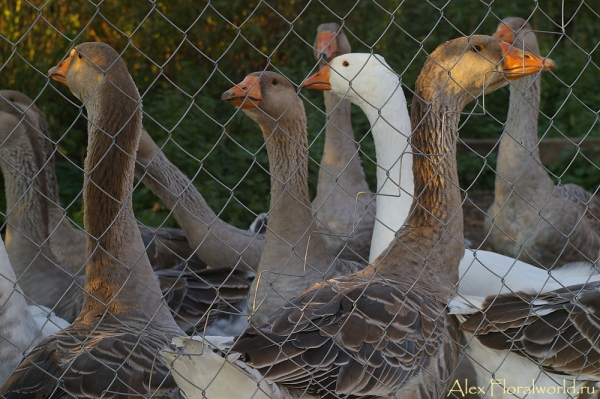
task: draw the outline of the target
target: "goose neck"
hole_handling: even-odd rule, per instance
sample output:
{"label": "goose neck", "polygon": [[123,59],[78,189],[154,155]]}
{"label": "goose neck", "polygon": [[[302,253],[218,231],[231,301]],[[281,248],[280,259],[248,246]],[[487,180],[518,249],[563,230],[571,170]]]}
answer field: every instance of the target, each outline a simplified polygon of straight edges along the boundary
{"label": "goose neck", "polygon": [[[43,168],[46,160],[43,153],[29,140],[20,140],[19,145],[3,147],[0,165],[4,179],[7,205],[7,246],[11,245],[13,240],[25,234],[25,241],[33,243],[39,247],[48,238],[48,200],[45,195],[46,175],[40,172]],[[27,132],[19,130],[12,133],[24,139]]]}
{"label": "goose neck", "polygon": [[537,176],[533,181],[539,183],[544,182],[551,182],[541,163],[538,134],[538,121],[540,98],[540,87],[541,75],[530,75],[522,78],[511,83],[508,116],[502,138],[500,142],[497,166],[497,171],[499,176],[511,183],[525,182],[529,185],[533,182],[528,176]]}
{"label": "goose neck", "polygon": [[413,148],[413,167],[415,190],[415,200],[405,225],[397,234],[398,240],[405,245],[396,245],[394,249],[405,252],[405,246],[409,246],[412,252],[420,260],[415,267],[424,260],[429,266],[430,272],[447,282],[454,284],[458,279],[458,264],[464,253],[463,219],[456,161],[456,143],[461,107],[454,96],[439,96],[429,101],[421,97],[418,79],[417,86],[411,109],[413,132],[411,140]]}
{"label": "goose neck", "polygon": [[[296,125],[288,124],[284,127],[277,125],[274,129],[262,128],[267,140],[266,144],[269,160],[271,179],[271,212],[281,208],[281,214],[285,214],[287,209],[293,209],[302,213],[301,220],[312,220],[312,213],[308,190],[307,135],[305,127],[300,123]],[[272,223],[278,223],[279,218],[269,218],[269,225],[274,227]],[[291,220],[287,216],[282,222],[286,224]]]}
{"label": "goose neck", "polygon": [[141,102],[134,86],[128,90],[105,84],[86,105],[88,112],[88,151],[85,163],[84,194],[84,223],[87,233],[87,255],[90,260],[86,267],[85,298],[79,322],[96,322],[100,314],[108,311],[111,315],[126,314],[135,320],[135,314],[141,314],[141,321],[156,317],[157,322],[164,322],[173,328],[174,323],[161,299],[161,292],[156,278],[149,263],[132,209],[132,194],[135,158],[141,131]]}
{"label": "goose neck", "polygon": [[[357,148],[353,129],[351,121],[351,102],[341,99],[335,94],[329,91],[324,91],[324,98],[326,117],[326,132],[321,166],[328,170],[324,173],[338,175],[343,171],[348,171],[348,174],[362,173],[357,156]],[[355,158],[357,162],[352,162]]]}

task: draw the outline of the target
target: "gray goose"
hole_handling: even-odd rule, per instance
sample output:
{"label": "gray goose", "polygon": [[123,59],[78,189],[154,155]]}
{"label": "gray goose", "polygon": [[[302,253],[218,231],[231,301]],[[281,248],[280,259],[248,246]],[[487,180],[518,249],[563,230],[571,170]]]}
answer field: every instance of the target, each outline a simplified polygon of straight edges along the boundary
{"label": "gray goose", "polygon": [[[42,337],[51,334],[69,325],[64,321],[52,316],[43,309],[36,306],[28,307],[25,295],[20,288],[3,242],[0,237],[0,385],[4,382],[14,371],[22,359],[25,352]],[[0,91],[0,142],[6,145],[17,140],[9,136],[12,134],[21,135],[27,124],[38,125],[35,112],[24,112],[15,102],[19,96],[8,96],[6,91]]]}
{"label": "gray goose", "polygon": [[84,224],[87,235],[87,254],[85,296],[82,311],[70,327],[46,338],[31,350],[15,372],[0,389],[5,398],[50,397],[77,397],[102,398],[136,395],[166,398],[179,397],[179,390],[167,367],[157,356],[157,351],[170,346],[171,338],[182,334],[163,300],[158,281],[150,265],[132,209],[131,196],[133,186],[135,155],[141,130],[141,98],[124,62],[116,51],[105,43],[84,43],[71,50],[65,60],[49,71],[50,77],[68,85],[74,95],[85,104],[88,114],[88,151],[85,163],[84,204]]}
{"label": "gray goose", "polygon": [[[461,109],[478,95],[491,92],[507,84],[506,77],[514,79],[542,68],[542,59],[532,55],[523,67],[523,53],[496,39],[480,35],[452,40],[443,44],[431,54],[417,81],[411,110],[413,131],[415,200],[410,216],[387,254],[363,271],[317,284],[288,303],[261,326],[248,328],[232,347],[227,361],[209,348],[211,339],[176,339],[176,343],[184,348],[184,354],[163,352],[188,398],[200,398],[204,392],[232,396],[230,381],[236,378],[235,387],[246,386],[236,397],[250,397],[253,385],[258,397],[375,397],[392,395],[396,398],[445,397],[457,360],[458,351],[456,326],[446,309],[458,280],[458,265],[464,251],[462,232],[463,222],[456,167],[455,146]],[[305,81],[305,86],[328,85],[327,81],[318,76]]]}
{"label": "gray goose", "polygon": [[[6,139],[0,149],[2,160],[0,167],[3,171],[8,205],[7,242],[6,247],[24,291],[34,303],[53,308],[60,317],[72,322],[78,314],[82,306],[84,278],[82,274],[87,258],[85,252],[85,232],[73,228],[60,205],[56,176],[54,168],[54,148],[50,140],[44,115],[25,94],[3,89],[0,93],[0,99],[7,109],[5,115],[20,122],[17,128],[11,123],[0,124],[0,132]],[[196,325],[204,329],[205,315],[209,309],[238,312],[237,308],[245,305],[248,291],[252,280],[246,272],[227,269],[189,270],[200,265],[199,260],[186,262],[188,257],[195,257],[183,235],[176,229],[161,228],[156,230],[139,225],[147,253],[159,278],[161,287],[171,309],[178,314],[177,320],[186,331],[192,331]],[[210,324],[215,321],[219,313],[211,312]]]}
{"label": "gray goose", "polygon": [[[496,252],[548,269],[561,266],[569,262],[586,261],[593,262],[597,260],[600,252],[600,200],[579,186],[570,184],[555,186],[541,162],[538,145],[538,124],[541,76],[533,75],[517,81],[511,84],[508,117],[500,143],[497,161],[494,202],[488,211],[485,221],[485,231],[489,232],[488,241]],[[539,53],[536,37],[530,24],[521,18],[512,17],[503,20],[496,31],[495,36],[520,48],[524,47],[535,54]]]}
{"label": "gray goose", "polygon": [[147,187],[162,200],[166,207],[172,210],[173,215],[183,230],[190,244],[195,250],[196,256],[211,267],[225,267],[234,268],[239,265],[252,270],[257,270],[264,243],[264,235],[245,230],[239,229],[227,223],[218,217],[192,183],[164,154],[156,144],[146,130],[143,130],[139,148],[137,153],[136,176]]}
{"label": "gray goose", "polygon": [[365,266],[355,262],[337,259],[328,252],[323,237],[319,232],[313,216],[308,191],[308,137],[304,105],[289,80],[276,73],[267,71],[248,75],[243,81],[223,94],[222,99],[240,107],[249,117],[260,125],[266,143],[271,179],[271,202],[265,242],[257,274],[257,278],[250,291],[250,298],[253,304],[251,323],[261,324],[273,313],[284,305],[288,299],[304,291],[314,283],[323,281],[329,278],[356,272]]}
{"label": "gray goose", "polygon": [[[369,259],[370,244],[373,231],[376,204],[371,194],[361,165],[360,154],[355,141],[351,118],[351,103],[332,92],[326,90],[323,94],[327,120],[325,128],[325,141],[318,176],[316,195],[312,202],[312,207],[318,222],[318,228],[325,233],[322,237],[326,244],[328,251],[345,259],[361,261]],[[336,23],[319,24],[314,47],[314,54],[319,63],[319,68],[325,67],[334,57],[351,52],[351,46],[342,28]]]}

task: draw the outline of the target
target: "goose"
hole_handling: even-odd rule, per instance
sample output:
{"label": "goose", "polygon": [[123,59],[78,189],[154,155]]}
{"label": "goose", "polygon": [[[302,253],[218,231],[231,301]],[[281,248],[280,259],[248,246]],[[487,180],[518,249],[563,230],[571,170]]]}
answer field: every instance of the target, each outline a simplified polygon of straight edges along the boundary
{"label": "goose", "polygon": [[137,156],[135,172],[137,178],[149,189],[162,200],[166,207],[172,210],[172,214],[181,227],[199,259],[212,267],[225,267],[232,268],[241,267],[257,271],[264,243],[264,234],[254,232],[237,228],[227,223],[218,217],[192,183],[164,154],[147,131],[143,129]]}
{"label": "goose", "polygon": [[373,231],[369,257],[371,263],[385,250],[394,239],[396,233],[406,220],[413,200],[414,186],[412,170],[412,156],[409,141],[411,129],[406,100],[397,75],[391,69],[382,56],[367,54],[353,53],[342,56],[349,64],[337,73],[330,73],[330,87],[333,94],[359,106],[369,119],[375,144],[377,161],[377,215]]}
{"label": "goose", "polygon": [[[22,359],[24,353],[36,342],[43,337],[68,326],[67,322],[53,315],[49,309],[34,305],[28,307],[26,299],[18,283],[3,240],[0,237],[0,385],[8,378]],[[4,144],[0,147],[9,146],[15,141],[10,134],[20,134],[23,126],[29,124],[36,125],[39,121],[34,118],[38,115],[34,112],[23,112],[14,99],[21,99],[17,96],[13,97],[7,95],[7,91],[0,91],[0,141]],[[0,154],[4,152],[0,148]]]}
{"label": "goose", "polygon": [[[574,184],[555,185],[541,162],[537,134],[540,97],[541,77],[533,75],[510,85],[510,101],[508,117],[499,147],[494,201],[487,214],[484,223],[485,231],[489,233],[487,240],[495,251],[546,269],[558,267],[570,262],[588,261],[593,262],[597,260],[600,252],[600,199]],[[535,54],[539,53],[536,37],[530,24],[521,18],[512,17],[504,20],[499,24],[495,36],[520,48],[524,47]]]}
{"label": "goose", "polygon": [[[412,113],[415,191],[418,195],[406,223],[397,234],[397,239],[385,255],[376,259],[375,263],[360,272],[319,283],[292,300],[269,318],[267,323],[259,327],[250,326],[231,347],[226,361],[216,349],[230,345],[226,339],[215,340],[210,337],[177,338],[173,341],[182,351],[161,351],[186,397],[288,398],[333,396],[362,397],[394,396],[398,398],[441,397],[446,393],[457,359],[457,328],[445,309],[458,280],[458,265],[463,253],[461,202],[456,168],[455,147],[460,111],[477,96],[496,90],[525,73],[533,73],[543,68],[541,58],[532,55],[523,63],[523,52],[488,36],[477,35],[453,40],[439,46],[426,62],[416,84]],[[311,88],[327,88],[330,82],[325,68],[304,82],[303,86]],[[329,77],[344,68],[343,56],[332,61]],[[249,101],[255,100],[249,92]]]}
{"label": "goose", "polygon": [[[315,197],[312,202],[312,208],[318,223],[318,229],[326,233],[322,236],[330,253],[352,260],[361,261],[368,259],[376,209],[376,204],[371,194],[360,161],[351,120],[351,102],[342,99],[332,92],[324,91],[325,111],[327,118],[324,147],[319,170]],[[314,47],[314,55],[321,68],[325,67],[334,57],[351,52],[351,46],[342,28],[336,23],[319,24]]]}
{"label": "goose", "polygon": [[88,150],[85,162],[84,211],[88,261],[86,265],[85,296],[81,313],[69,327],[44,339],[32,349],[0,390],[4,398],[51,397],[67,396],[95,398],[105,397],[108,392],[117,397],[136,395],[163,398],[179,397],[179,389],[167,367],[157,356],[157,350],[170,347],[172,338],[183,334],[163,300],[158,280],[150,265],[133,212],[131,195],[133,188],[135,155],[141,130],[141,98],[120,54],[106,43],[82,43],[70,51],[66,59],[48,72],[51,78],[67,85],[75,96],[86,105],[88,117]]}
{"label": "goose", "polygon": [[[44,115],[24,93],[2,89],[0,99],[7,122],[0,126],[0,136],[5,137],[0,148],[0,167],[4,176],[7,200],[7,250],[23,290],[32,302],[51,308],[61,317],[70,322],[79,314],[83,301],[84,277],[81,273],[87,260],[85,252],[85,233],[73,228],[60,205],[54,167],[53,147],[50,143]],[[185,244],[176,247],[174,238],[185,243],[185,236],[177,238],[177,230],[162,228],[155,230],[139,225],[143,237],[151,241],[143,241],[147,251],[158,266],[156,272],[170,308],[177,313],[177,322],[189,333],[195,328],[218,322],[222,326],[227,320],[229,328],[210,328],[213,334],[240,333],[245,325],[243,321],[248,292],[254,275],[247,272],[221,268],[192,271],[182,256],[192,256],[189,247],[186,254]],[[207,321],[205,316],[209,310],[211,317]],[[178,252],[173,256],[173,249]]]}
{"label": "goose", "polygon": [[276,73],[266,71],[248,75],[242,82],[223,93],[222,99],[243,110],[246,115],[259,124],[262,131],[269,159],[269,169],[271,177],[271,201],[265,243],[257,272],[258,276],[249,293],[253,304],[251,322],[260,325],[273,313],[284,305],[288,299],[304,291],[314,283],[355,272],[365,267],[359,263],[335,258],[328,252],[325,240],[319,232],[313,216],[308,191],[308,137],[305,112],[303,103],[289,80]]}

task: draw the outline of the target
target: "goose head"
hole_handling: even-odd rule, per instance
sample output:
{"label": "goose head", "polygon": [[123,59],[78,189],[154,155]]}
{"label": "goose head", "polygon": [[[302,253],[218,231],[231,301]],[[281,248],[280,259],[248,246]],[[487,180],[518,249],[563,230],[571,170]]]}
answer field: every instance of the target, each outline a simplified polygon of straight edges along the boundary
{"label": "goose head", "polygon": [[14,151],[15,148],[22,150],[30,147],[30,141],[36,137],[31,133],[43,132],[46,127],[46,121],[41,112],[25,94],[11,90],[0,90],[0,151]]}
{"label": "goose head", "polygon": [[468,37],[463,37],[449,41],[439,46],[428,58],[418,80],[426,79],[428,83],[418,85],[425,89],[419,94],[425,101],[430,102],[440,95],[449,95],[462,107],[481,95],[490,93],[506,85],[511,81],[518,79],[524,76],[556,68],[556,63],[548,58],[542,58],[530,52],[522,50],[498,39],[482,35],[475,35]]}
{"label": "goose head", "polygon": [[518,17],[509,17],[502,20],[502,21],[498,26],[496,32],[491,36],[514,45],[515,47],[529,51],[539,55],[539,50],[533,29],[529,23],[523,19]]}
{"label": "goose head", "polygon": [[325,24],[321,24],[317,29],[317,35],[313,49],[313,53],[316,60],[320,62],[322,66],[324,66],[336,57],[340,55],[350,53],[351,49],[348,39],[341,27],[336,23],[327,23]]}
{"label": "goose head", "polygon": [[288,79],[281,75],[270,71],[264,71],[250,74],[240,83],[223,93],[221,99],[241,109],[253,120],[260,125],[265,135],[270,136],[276,127],[294,126],[300,121],[306,123],[303,103],[299,97],[294,86]]}
{"label": "goose head", "polygon": [[[101,107],[89,106],[89,104],[105,99],[112,103],[122,105],[123,101],[114,94],[120,92],[135,103],[139,103],[139,94],[131,76],[128,72],[126,65],[119,53],[106,43],[96,42],[81,43],[71,50],[66,59],[48,71],[49,77],[68,86],[71,91],[88,109],[88,114]],[[112,95],[104,95],[108,85]]]}
{"label": "goose head", "polygon": [[338,96],[346,99],[366,110],[372,108],[381,109],[384,105],[396,91],[401,90],[399,77],[390,67],[382,56],[376,54],[360,53],[349,53],[334,58],[330,64],[305,80],[301,87],[317,90],[330,90]]}

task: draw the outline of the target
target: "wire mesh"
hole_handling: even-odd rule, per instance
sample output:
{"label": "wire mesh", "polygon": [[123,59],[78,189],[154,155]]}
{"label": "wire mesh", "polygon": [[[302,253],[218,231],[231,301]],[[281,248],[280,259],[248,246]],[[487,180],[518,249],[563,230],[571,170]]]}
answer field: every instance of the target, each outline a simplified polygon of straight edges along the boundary
{"label": "wire mesh", "polygon": [[[3,173],[4,246],[0,246],[0,367],[1,396],[180,397],[238,397],[242,398],[311,397],[431,397],[584,397],[596,395],[600,371],[597,257],[600,252],[598,137],[598,5],[590,1],[507,4],[481,1],[296,1],[118,2],[9,0],[0,19],[0,167]],[[396,235],[406,218],[398,203],[414,214],[411,164],[424,154],[405,145],[419,121],[400,129],[399,95],[414,113],[415,81],[426,60],[438,45],[457,37],[492,33],[510,16],[523,18],[533,29],[513,46],[552,58],[560,68],[475,99],[459,114],[451,111],[439,118],[445,129],[456,121],[440,138],[457,146],[458,181],[445,181],[461,192],[461,206],[455,209],[430,208],[423,214],[445,232],[438,240],[423,227],[423,248]],[[125,62],[139,92],[144,127],[136,154],[117,138],[136,120],[133,112],[116,132],[110,132],[72,89],[51,80],[47,73],[82,42],[107,42]],[[384,66],[378,82],[391,73],[383,100],[362,92],[358,75],[346,78],[345,102],[334,95],[300,88],[307,78],[325,66],[316,31],[323,23],[335,23],[343,29],[324,41],[338,52],[368,53],[369,64],[358,71]],[[225,98],[235,87],[249,93],[260,81],[242,80],[253,71],[291,90],[289,101],[248,98],[244,101],[268,104],[276,111],[245,112],[242,103]],[[85,163],[88,129],[113,143],[95,162]],[[90,187],[119,208],[114,219],[98,213],[83,215],[100,199],[89,197]],[[387,271],[397,251],[417,260],[392,273]],[[435,266],[440,257],[452,264],[457,248],[466,252],[451,274]],[[371,235],[395,242],[381,254],[372,252]],[[113,187],[134,176],[136,180],[121,199]],[[102,234],[91,233],[90,226],[99,220],[106,226]],[[292,114],[308,135],[285,122]],[[135,159],[135,172],[125,175],[126,163]],[[518,35],[526,26],[505,22]],[[154,275],[145,274],[144,264],[152,264]],[[103,263],[113,265],[112,271],[98,271]],[[443,160],[451,153],[427,155]],[[370,92],[383,90],[374,81]],[[107,180],[93,176],[102,169]]]}

